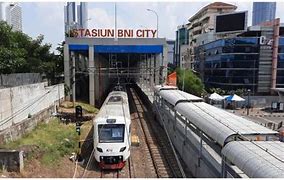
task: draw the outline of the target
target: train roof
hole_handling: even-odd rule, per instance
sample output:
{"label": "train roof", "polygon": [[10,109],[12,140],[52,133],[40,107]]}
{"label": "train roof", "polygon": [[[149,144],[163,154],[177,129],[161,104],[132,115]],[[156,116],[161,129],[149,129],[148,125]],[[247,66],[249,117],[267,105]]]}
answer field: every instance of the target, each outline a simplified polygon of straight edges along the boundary
{"label": "train roof", "polygon": [[224,146],[228,139],[232,135],[237,135],[237,134],[245,136],[254,135],[276,135],[277,132],[269,129],[258,124],[236,115],[226,111],[203,102],[194,102],[192,103],[180,103],[174,108],[181,114],[188,119],[196,126],[201,130],[207,134],[222,146]]}
{"label": "train roof", "polygon": [[251,142],[247,141],[235,141],[229,143],[223,148],[222,153],[226,158],[238,167],[247,175],[252,178],[284,178],[284,143],[277,141],[255,141]]}
{"label": "train roof", "polygon": [[130,111],[125,109],[129,107],[123,107],[122,105],[116,104],[109,104],[102,107],[99,113],[96,117],[96,122],[99,123],[106,123],[106,119],[116,119],[116,123],[121,122],[121,123],[125,123],[125,121],[130,121],[129,117],[127,115],[127,110],[128,112]]}
{"label": "train roof", "polygon": [[175,86],[160,85],[156,85],[154,88],[155,91],[158,92],[164,90],[175,90],[179,89]]}
{"label": "train roof", "polygon": [[122,91],[112,91],[108,96],[105,101],[95,119],[97,123],[106,123],[106,119],[116,119],[116,123],[125,123],[125,121],[129,122],[130,120],[129,110],[128,103],[127,93]]}
{"label": "train roof", "polygon": [[119,95],[120,95],[126,98],[127,98],[127,93],[123,91],[114,91],[110,92],[107,98],[106,98],[107,100],[110,96]]}
{"label": "train roof", "polygon": [[174,106],[178,103],[181,102],[199,102],[203,101],[203,99],[194,95],[186,93],[186,92],[178,90],[171,90],[170,89],[163,91],[159,91],[159,94],[166,100],[171,104]]}

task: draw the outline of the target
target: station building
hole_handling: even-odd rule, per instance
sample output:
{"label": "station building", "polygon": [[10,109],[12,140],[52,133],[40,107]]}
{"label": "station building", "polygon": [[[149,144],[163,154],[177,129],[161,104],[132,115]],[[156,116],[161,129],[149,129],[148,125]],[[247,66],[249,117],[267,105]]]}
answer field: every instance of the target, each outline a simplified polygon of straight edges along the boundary
{"label": "station building", "polygon": [[104,97],[106,97],[111,88],[117,84],[122,84],[137,83],[147,88],[151,88],[155,85],[163,83],[167,74],[167,43],[165,38],[158,38],[154,37],[150,38],[122,38],[124,37],[116,38],[71,37],[66,37],[64,47],[64,68],[65,82],[66,86],[69,91],[68,99],[81,100],[86,101],[98,107],[103,103]]}
{"label": "station building", "polygon": [[250,89],[254,95],[265,95],[273,93],[272,89],[284,87],[284,28],[283,24],[280,24],[280,19],[255,26],[250,26],[247,31],[233,36],[228,35],[228,36],[203,45],[201,45],[195,48],[195,70],[198,72],[206,87],[210,88],[213,87],[229,90],[234,90],[243,88],[246,89]]}

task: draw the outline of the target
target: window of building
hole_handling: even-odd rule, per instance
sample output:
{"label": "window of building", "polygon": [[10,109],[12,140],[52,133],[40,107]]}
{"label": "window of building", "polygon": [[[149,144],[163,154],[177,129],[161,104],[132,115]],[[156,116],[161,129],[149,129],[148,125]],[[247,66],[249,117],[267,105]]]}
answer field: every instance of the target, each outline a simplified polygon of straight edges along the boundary
{"label": "window of building", "polygon": [[284,45],[284,37],[280,38],[279,39],[279,45]]}

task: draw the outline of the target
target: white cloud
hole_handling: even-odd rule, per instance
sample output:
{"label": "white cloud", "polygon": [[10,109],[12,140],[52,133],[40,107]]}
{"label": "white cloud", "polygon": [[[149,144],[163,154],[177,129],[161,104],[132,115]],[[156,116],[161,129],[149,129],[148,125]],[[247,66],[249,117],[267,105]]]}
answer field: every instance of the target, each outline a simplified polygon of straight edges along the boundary
{"label": "white cloud", "polygon": [[248,26],[251,26],[252,24],[252,16],[253,2],[232,2],[234,3],[230,3],[237,6],[237,8],[238,6],[237,11],[248,11]]}
{"label": "white cloud", "polygon": [[277,2],[276,15],[276,17],[280,18],[281,22],[284,22],[284,12],[283,14],[284,10],[284,2]]}
{"label": "white cloud", "polygon": [[[50,43],[54,46],[52,46],[52,50],[56,50],[57,44],[64,40],[64,4],[63,2],[57,3],[52,2],[52,3],[39,2],[37,3],[21,3],[22,6],[26,6],[22,10],[25,15],[30,15],[28,16],[22,16],[30,19],[23,19],[23,24],[26,26],[23,26],[23,31],[34,38],[41,34],[43,34],[45,38],[44,37],[44,42],[46,43]],[[35,13],[33,14],[32,15],[29,11],[29,10]]]}
{"label": "white cloud", "polygon": [[113,26],[113,20],[111,16],[106,12],[106,10],[99,8],[89,8],[88,11],[89,18],[91,18],[91,19],[88,24],[90,28],[94,27],[99,28],[112,28]]}
{"label": "white cloud", "polygon": [[[89,14],[89,18],[91,18],[91,20],[89,22],[89,28],[114,28],[115,19],[114,14],[113,12],[108,12],[104,9],[100,8],[89,8],[88,12]],[[117,27],[120,28],[126,28],[128,27],[123,18],[120,17],[122,16],[117,15]]]}
{"label": "white cloud", "polygon": [[[188,22],[188,19],[206,5],[210,3],[209,1],[196,1],[192,2],[117,2],[117,18],[118,28],[147,28],[156,29],[156,18],[155,14],[146,10],[148,8],[156,11],[159,16],[159,36],[171,39],[175,39],[175,33],[177,26]],[[33,37],[35,37],[40,34],[45,34],[45,42],[51,42],[55,48],[60,41],[64,40],[64,5],[67,4],[63,2],[57,3],[43,3],[45,2],[33,3],[28,2],[20,4],[25,4],[25,7],[22,13],[29,14],[34,11],[33,15],[26,16],[24,27],[24,31]],[[93,2],[89,2],[89,8],[88,12],[91,19],[88,23],[90,28],[114,28],[114,3]],[[227,2],[238,6],[237,11],[243,11],[248,10],[248,25],[251,25],[252,13],[252,1],[229,1]],[[283,23],[284,17],[284,2],[277,2],[277,6],[276,17],[280,17]]]}

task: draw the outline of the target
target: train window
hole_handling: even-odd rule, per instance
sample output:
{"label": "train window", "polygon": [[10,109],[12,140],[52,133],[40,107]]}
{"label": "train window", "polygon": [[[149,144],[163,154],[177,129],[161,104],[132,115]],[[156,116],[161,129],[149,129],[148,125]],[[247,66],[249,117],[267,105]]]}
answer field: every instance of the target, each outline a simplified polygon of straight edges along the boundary
{"label": "train window", "polygon": [[125,125],[123,124],[100,124],[102,125],[98,125],[99,138],[99,142],[102,143],[117,143],[124,142],[124,133]]}
{"label": "train window", "polygon": [[122,102],[122,97],[120,96],[111,96],[108,101],[108,103],[111,102]]}

